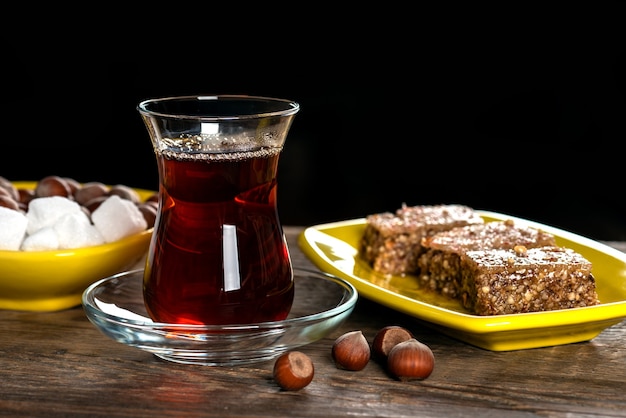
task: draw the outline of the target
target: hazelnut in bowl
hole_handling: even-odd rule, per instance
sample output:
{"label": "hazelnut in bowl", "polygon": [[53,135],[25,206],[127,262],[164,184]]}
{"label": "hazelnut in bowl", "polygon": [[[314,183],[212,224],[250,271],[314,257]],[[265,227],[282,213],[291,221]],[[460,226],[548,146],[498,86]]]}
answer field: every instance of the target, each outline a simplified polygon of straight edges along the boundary
{"label": "hazelnut in bowl", "polygon": [[43,312],[64,310],[80,305],[83,291],[92,283],[105,277],[134,268],[141,264],[147,252],[152,233],[157,206],[156,192],[119,185],[110,186],[95,182],[81,184],[70,178],[49,176],[37,181],[24,181],[12,182],[0,176],[0,309]]}

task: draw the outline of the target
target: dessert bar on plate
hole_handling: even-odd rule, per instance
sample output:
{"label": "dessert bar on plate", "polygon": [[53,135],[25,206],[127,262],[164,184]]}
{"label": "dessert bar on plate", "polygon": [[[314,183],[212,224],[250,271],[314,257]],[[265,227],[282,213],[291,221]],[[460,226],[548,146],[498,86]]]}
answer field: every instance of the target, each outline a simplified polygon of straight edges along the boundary
{"label": "dessert bar on plate", "polygon": [[557,245],[554,235],[539,229],[523,225],[518,225],[511,219],[504,221],[498,221],[459,227],[444,231],[423,239],[421,244],[424,250],[418,261],[417,268],[414,272],[419,279],[419,284],[447,296],[454,298],[461,296],[461,255],[468,251],[499,249],[513,249],[517,246],[528,248]]}
{"label": "dessert bar on plate", "polygon": [[304,253],[322,270],[345,278],[357,288],[359,295],[408,315],[452,337],[488,350],[503,351],[551,346],[591,340],[597,336],[605,329],[626,319],[626,254],[609,246],[582,236],[543,224],[494,212],[476,210],[480,217],[486,222],[513,220],[516,225],[533,227],[555,236],[557,246],[573,249],[591,263],[599,302],[597,305],[539,312],[497,315],[476,315],[464,307],[458,299],[445,296],[417,285],[417,276],[410,274],[401,275],[385,274],[374,271],[370,263],[358,254],[366,224],[365,217],[307,227],[300,235],[298,242]]}
{"label": "dessert bar on plate", "polygon": [[547,311],[597,305],[598,301],[591,263],[572,249],[560,247],[539,247],[527,249],[523,246],[517,246],[513,249],[495,249],[468,251],[462,254],[460,263],[461,287],[460,295],[464,307],[478,315],[497,315]]}
{"label": "dessert bar on plate", "polygon": [[370,263],[377,272],[389,274],[397,274],[412,273],[416,270],[419,257],[423,251],[421,244],[422,238],[456,227],[485,222],[472,208],[462,205],[448,205],[408,206],[404,205],[394,213],[389,212],[371,215],[366,218],[366,225],[361,244],[363,258]]}

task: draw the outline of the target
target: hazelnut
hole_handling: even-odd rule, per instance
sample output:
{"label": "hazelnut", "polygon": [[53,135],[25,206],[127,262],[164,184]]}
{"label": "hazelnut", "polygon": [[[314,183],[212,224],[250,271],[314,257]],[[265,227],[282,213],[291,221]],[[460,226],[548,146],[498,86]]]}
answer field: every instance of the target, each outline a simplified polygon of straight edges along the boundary
{"label": "hazelnut", "polygon": [[387,366],[388,370],[393,376],[402,381],[407,381],[417,379],[425,379],[431,374],[434,368],[434,355],[429,347],[414,338],[408,340],[397,344],[390,350],[387,360]]}
{"label": "hazelnut", "polygon": [[6,192],[2,194],[4,194],[8,195],[10,197],[15,200],[19,200],[19,195],[17,190],[15,186],[7,179],[3,177],[0,177],[0,192]]}
{"label": "hazelnut", "polygon": [[19,199],[18,198],[19,203],[21,203],[25,205],[28,205],[31,200],[35,198],[35,194],[34,191],[35,190],[19,188],[21,189],[18,189],[18,193]]}
{"label": "hazelnut", "polygon": [[96,197],[92,199],[81,204],[89,213],[91,213],[97,209],[102,203],[108,199],[108,196],[104,195]]}
{"label": "hazelnut", "polygon": [[386,361],[390,350],[399,343],[410,339],[414,337],[410,331],[400,326],[390,325],[392,326],[385,326],[378,331],[373,340],[372,347],[372,351],[377,360]]}
{"label": "hazelnut", "polygon": [[128,186],[120,184],[118,184],[111,187],[109,191],[109,195],[117,195],[124,199],[129,200],[136,204],[139,204],[141,200],[139,194],[135,190]]}
{"label": "hazelnut", "polygon": [[158,212],[158,208],[155,204],[144,202],[146,203],[141,203],[137,205],[138,210],[139,209],[147,223],[147,227],[150,228],[154,226],[155,222]]}
{"label": "hazelnut", "polygon": [[74,198],[76,202],[83,206],[88,206],[88,202],[90,202],[97,198],[99,198],[107,195],[109,190],[107,186],[103,183],[99,182],[89,182],[84,184],[80,187],[74,192]]}
{"label": "hazelnut", "polygon": [[273,373],[274,379],[283,390],[293,391],[299,390],[307,386],[312,380],[314,376],[314,367],[310,357],[303,353],[298,351],[293,351],[284,353],[278,357],[274,364]]}
{"label": "hazelnut", "polygon": [[361,330],[355,330],[344,334],[337,338],[333,344],[331,354],[337,368],[353,371],[358,371],[364,368],[370,360],[371,350],[368,342],[363,334]]}
{"label": "hazelnut", "polygon": [[19,200],[19,196],[18,199],[15,199],[14,195],[9,190],[2,187],[0,187],[0,196],[4,196],[13,200]]}
{"label": "hazelnut", "polygon": [[55,175],[51,175],[43,178],[38,181],[35,188],[35,193],[36,197],[60,196],[73,199],[72,191],[70,187],[65,179]]}
{"label": "hazelnut", "polygon": [[70,177],[62,177],[70,188],[72,194],[75,194],[77,190],[81,188],[81,184],[75,179]]}
{"label": "hazelnut", "polygon": [[16,201],[10,197],[4,195],[0,195],[0,207],[4,207],[10,209],[18,211],[20,210],[19,202]]}
{"label": "hazelnut", "polygon": [[522,257],[527,255],[527,248],[523,245],[515,245],[514,248],[516,255]]}

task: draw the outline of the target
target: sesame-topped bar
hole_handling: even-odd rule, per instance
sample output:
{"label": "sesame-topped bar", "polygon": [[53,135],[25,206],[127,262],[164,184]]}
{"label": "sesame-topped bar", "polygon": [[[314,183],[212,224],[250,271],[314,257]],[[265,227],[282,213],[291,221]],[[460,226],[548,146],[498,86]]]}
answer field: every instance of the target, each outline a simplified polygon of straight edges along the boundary
{"label": "sesame-topped bar", "polygon": [[399,275],[416,272],[418,267],[417,261],[423,250],[421,243],[422,239],[436,233],[460,226],[485,223],[483,219],[471,208],[467,206],[452,204],[410,206],[404,205],[394,213],[387,212],[367,216],[365,230],[361,240],[360,249],[361,256],[371,265],[374,271],[381,273]]}
{"label": "sesame-topped bar", "polygon": [[516,224],[513,220],[503,220],[458,227],[423,238],[421,243],[425,250],[420,256],[418,260],[419,281],[420,285],[455,299],[460,294],[461,278],[460,257],[462,253],[472,250],[503,249],[511,249],[519,245],[529,248],[547,246],[556,246],[555,236],[536,228]]}
{"label": "sesame-topped bar", "polygon": [[551,247],[527,248],[523,246],[517,246],[513,249],[499,250],[482,250],[466,251],[461,258],[462,285],[461,300],[465,308],[477,315],[494,315],[539,312],[597,305],[599,301],[597,296],[595,280],[591,272],[592,264],[580,254],[569,248]]}

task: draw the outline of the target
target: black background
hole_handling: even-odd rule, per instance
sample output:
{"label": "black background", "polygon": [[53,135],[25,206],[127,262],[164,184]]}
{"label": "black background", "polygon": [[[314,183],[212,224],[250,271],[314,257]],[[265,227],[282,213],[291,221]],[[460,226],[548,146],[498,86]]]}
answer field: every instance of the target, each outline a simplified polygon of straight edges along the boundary
{"label": "black background", "polygon": [[77,60],[84,51],[56,49],[54,54],[34,60],[30,52],[10,45],[5,55],[5,136],[0,161],[0,175],[11,180],[34,180],[51,174],[151,189],[158,188],[156,165],[147,133],[135,108],[140,100],[161,96],[195,94],[249,94],[293,99],[301,104],[286,143],[279,172],[279,211],[284,225],[311,225],[396,210],[402,204],[462,203],[480,209],[506,213],[553,225],[596,239],[626,240],[626,158],[623,150],[626,138],[626,68],[622,14],[614,2],[601,3],[593,9],[556,10],[544,15],[533,11],[513,23],[514,9],[489,17],[479,12],[470,18],[461,10],[452,21],[446,13],[417,15],[413,19],[377,21],[373,10],[367,20],[352,26],[359,17],[339,21],[318,13],[307,26],[291,22],[267,31],[260,21],[247,39],[184,32],[176,40],[156,38],[150,30],[139,30],[120,45],[107,45],[108,54]]}

